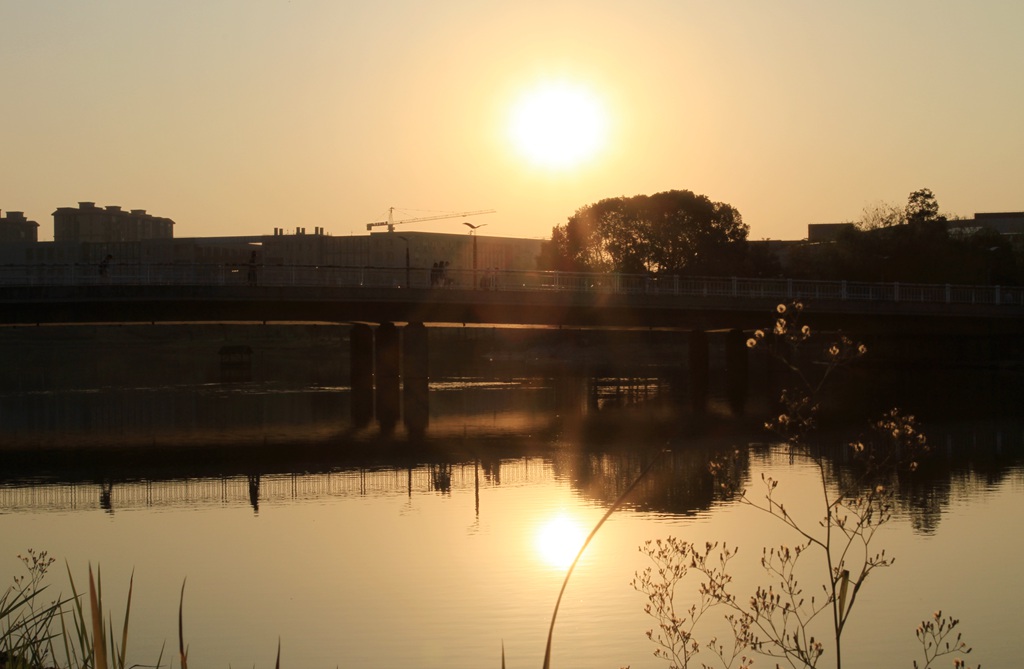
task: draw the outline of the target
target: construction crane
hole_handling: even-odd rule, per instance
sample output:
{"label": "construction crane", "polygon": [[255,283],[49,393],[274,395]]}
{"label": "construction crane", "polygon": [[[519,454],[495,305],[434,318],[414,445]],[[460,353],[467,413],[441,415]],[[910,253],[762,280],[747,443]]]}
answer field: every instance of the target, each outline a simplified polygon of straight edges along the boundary
{"label": "construction crane", "polygon": [[388,211],[388,220],[373,222],[366,225],[367,230],[370,231],[376,227],[386,226],[388,232],[393,232],[396,225],[425,221],[437,220],[467,216],[495,213],[493,209],[451,213],[422,217],[394,221],[394,207],[390,207]]}

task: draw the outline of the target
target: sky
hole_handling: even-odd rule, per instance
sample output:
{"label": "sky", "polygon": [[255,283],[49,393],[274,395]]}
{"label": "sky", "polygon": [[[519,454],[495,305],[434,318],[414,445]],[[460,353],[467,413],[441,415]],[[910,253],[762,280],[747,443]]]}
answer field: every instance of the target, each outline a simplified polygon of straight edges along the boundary
{"label": "sky", "polygon": [[[39,239],[53,239],[52,211],[86,200],[174,219],[176,237],[272,234],[274,228],[321,227],[330,235],[359,235],[394,207],[396,220],[452,214],[450,218],[402,223],[409,231],[466,232],[463,220],[488,225],[479,234],[544,239],[578,209],[602,199],[686,188],[737,208],[750,228],[750,239],[802,239],[810,223],[854,221],[878,202],[904,204],[910,191],[929,187],[947,215],[1024,210],[1024,3],[1001,0],[716,1],[408,0],[0,0],[0,152],[0,211],[21,211],[40,224]],[[462,212],[492,210],[468,219]]]}

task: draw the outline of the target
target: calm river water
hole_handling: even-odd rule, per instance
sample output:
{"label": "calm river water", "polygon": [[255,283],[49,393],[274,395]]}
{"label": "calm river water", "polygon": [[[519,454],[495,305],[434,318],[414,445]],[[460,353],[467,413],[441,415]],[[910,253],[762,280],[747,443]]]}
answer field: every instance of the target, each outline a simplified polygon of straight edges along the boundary
{"label": "calm river water", "polygon": [[[820,508],[821,480],[813,463],[793,457],[758,428],[770,405],[753,390],[740,417],[714,388],[706,416],[683,410],[671,373],[646,369],[623,375],[540,374],[519,362],[431,379],[429,428],[422,439],[350,425],[348,388],[332,382],[344,373],[312,365],[271,380],[273,346],[246,381],[217,379],[218,369],[190,376],[155,353],[158,376],[178,383],[146,383],[126,364],[109,384],[102,369],[75,374],[50,359],[44,372],[29,349],[6,347],[35,372],[9,372],[0,400],[4,469],[0,476],[0,575],[17,576],[25,549],[45,550],[59,560],[48,577],[56,589],[69,592],[64,561],[81,588],[91,565],[102,569],[104,599],[119,629],[129,578],[134,574],[128,662],[153,665],[165,643],[164,664],[176,654],[178,599],[184,583],[184,630],[192,667],[273,666],[279,641],[283,667],[501,667],[540,667],[553,607],[569,563],[586,534],[654,457],[654,467],[591,542],[569,582],[555,628],[552,667],[663,667],[645,633],[655,625],[631,581],[650,562],[638,549],[647,540],[673,536],[696,542],[721,541],[741,549],[729,566],[737,595],[769,581],[758,565],[763,547],[796,544],[797,538],[780,523],[716,490],[705,465],[713,453],[738,449],[741,477],[755,497],[763,473],[780,480],[778,494],[811,528]],[[900,479],[894,516],[871,545],[896,558],[893,566],[873,572],[859,596],[844,639],[848,667],[909,666],[922,655],[913,630],[937,609],[960,618],[972,665],[1015,666],[1017,613],[1024,582],[1019,566],[1024,509],[1024,423],[1016,409],[1019,383],[972,373],[922,385],[905,374],[875,386],[851,407],[872,412],[898,394],[904,407],[917,414],[936,452],[919,473]],[[863,431],[864,419],[851,415],[829,427],[834,443]],[[809,564],[802,580],[810,596],[820,593],[821,567]],[[846,465],[829,460],[829,486]],[[679,590],[677,609],[687,608],[693,591]],[[705,634],[716,631],[717,610],[711,611]]]}

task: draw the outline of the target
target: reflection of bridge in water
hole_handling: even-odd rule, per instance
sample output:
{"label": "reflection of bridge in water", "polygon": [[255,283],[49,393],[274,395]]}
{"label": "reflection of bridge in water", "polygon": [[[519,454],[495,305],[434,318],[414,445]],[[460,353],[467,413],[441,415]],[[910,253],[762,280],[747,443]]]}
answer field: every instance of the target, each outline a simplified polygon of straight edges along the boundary
{"label": "reflection of bridge in water", "polygon": [[[574,446],[523,450],[526,445],[498,446],[513,449],[492,457],[458,455],[453,451],[433,462],[418,461],[415,465],[382,464],[338,467],[329,471],[293,472],[274,470],[246,475],[234,468],[219,474],[146,478],[142,470],[120,479],[115,466],[107,474],[82,475],[76,472],[59,479],[14,479],[0,485],[0,512],[58,512],[188,507],[193,508],[249,506],[258,511],[259,504],[284,505],[308,501],[365,497],[474,493],[478,503],[481,490],[562,481],[587,498],[611,505],[658,451],[632,444],[594,450]],[[982,492],[1014,471],[1019,478],[1024,459],[1024,437],[1019,418],[1003,423],[953,424],[926,430],[932,449],[915,482],[908,481],[905,496],[934,501],[936,492],[944,500],[952,489],[966,493]],[[782,450],[770,455],[764,443],[748,441],[743,432],[724,437],[716,431],[714,435],[677,440],[670,456],[663,459],[629,501],[635,508],[659,511],[690,512],[711,503],[706,457],[715,449],[750,443],[752,459],[788,458]],[[839,469],[849,465],[845,442],[837,438],[830,458]]]}
{"label": "reflection of bridge in water", "polygon": [[438,464],[406,468],[355,469],[324,473],[291,473],[160,480],[117,481],[112,483],[89,482],[0,485],[0,510],[11,512],[30,510],[64,512],[68,511],[121,510],[144,508],[231,506],[252,505],[256,498],[259,503],[280,504],[321,499],[393,495],[440,494],[506,485],[515,486],[530,482],[549,481],[554,477],[552,462],[541,458],[521,458],[484,463]]}

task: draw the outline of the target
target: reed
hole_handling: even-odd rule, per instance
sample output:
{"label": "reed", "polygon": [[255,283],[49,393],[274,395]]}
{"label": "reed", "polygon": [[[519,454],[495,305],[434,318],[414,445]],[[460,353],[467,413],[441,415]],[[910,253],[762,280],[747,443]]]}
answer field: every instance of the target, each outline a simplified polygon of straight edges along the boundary
{"label": "reed", "polygon": [[[80,592],[69,567],[65,564],[72,593],[70,597],[58,596],[56,600],[43,604],[41,597],[49,586],[42,584],[47,571],[54,560],[45,553],[28,550],[27,557],[19,556],[28,568],[28,574],[14,578],[14,583],[0,597],[0,666],[4,669],[55,669],[60,666],[69,669],[126,669],[129,624],[134,583],[134,573],[130,578],[123,623],[118,636],[115,630],[112,615],[104,613],[101,572],[98,566],[95,575],[90,564],[88,572],[89,591],[87,600]],[[161,666],[162,650],[155,666]]]}
{"label": "reed", "polygon": [[89,570],[89,598],[91,621],[92,644],[94,653],[94,669],[125,669],[129,622],[133,589],[134,573],[130,577],[128,594],[126,603],[120,644],[116,640],[112,618],[104,621],[102,597],[102,581],[99,566],[94,580],[91,564]]}
{"label": "reed", "polygon": [[64,653],[69,668],[90,666],[93,655],[93,644],[89,626],[85,622],[86,618],[83,609],[82,598],[78,593],[69,565],[65,564],[72,591],[72,597],[67,601],[71,606],[71,627],[67,625],[66,612],[62,609],[60,617],[61,632],[60,637],[63,643]]}
{"label": "reed", "polygon": [[185,586],[185,581],[183,580],[179,601],[178,624],[179,654],[181,669],[187,669],[187,658],[188,650],[184,643],[183,626],[183,606]]}
{"label": "reed", "polygon": [[[44,552],[29,550],[26,557],[19,556],[28,569],[28,574],[16,577],[13,584],[0,594],[0,669],[127,669],[131,667],[163,667],[164,647],[153,665],[127,664],[127,653],[131,607],[134,587],[134,571],[131,576],[119,636],[115,629],[112,615],[104,609],[101,570],[88,568],[88,597],[80,593],[69,566],[65,565],[71,589],[71,597],[60,597],[47,604],[41,604],[43,594],[49,587],[42,583],[49,566],[55,561]],[[188,649],[184,637],[184,602],[185,584],[183,580],[179,601],[178,620],[178,650],[181,669],[188,669]],[[281,669],[281,642],[279,638],[274,669]]]}
{"label": "reed", "polygon": [[42,667],[47,662],[54,634],[51,629],[65,602],[61,600],[47,604],[42,603],[41,596],[47,589],[42,580],[53,561],[45,552],[36,553],[30,550],[26,556],[18,556],[28,569],[28,574],[16,577],[13,583],[0,596],[0,665],[11,669],[23,667]]}
{"label": "reed", "polygon": [[[551,651],[554,628],[559,608],[570,578],[577,564],[591,541],[603,525],[614,512],[618,510],[639,483],[647,474],[666,451],[662,450],[646,466],[631,484],[607,510],[588,535],[568,569],[559,592],[550,621],[543,664],[543,669],[550,669]],[[502,648],[502,666],[504,669],[504,648]]]}

